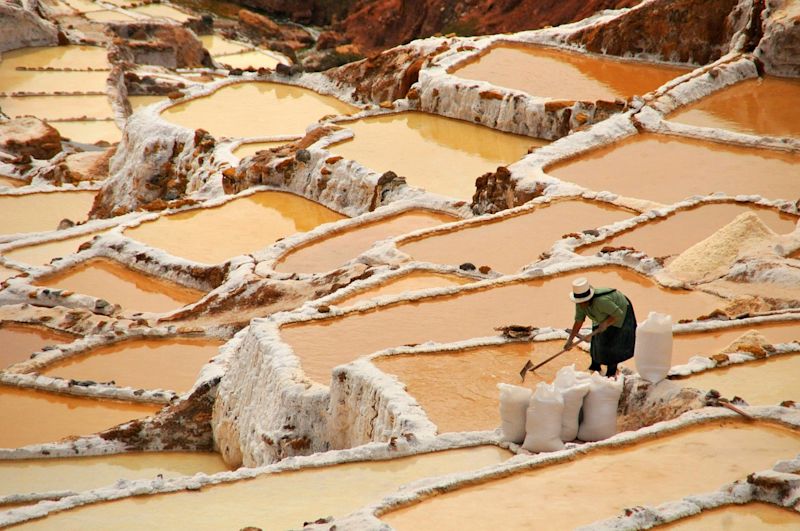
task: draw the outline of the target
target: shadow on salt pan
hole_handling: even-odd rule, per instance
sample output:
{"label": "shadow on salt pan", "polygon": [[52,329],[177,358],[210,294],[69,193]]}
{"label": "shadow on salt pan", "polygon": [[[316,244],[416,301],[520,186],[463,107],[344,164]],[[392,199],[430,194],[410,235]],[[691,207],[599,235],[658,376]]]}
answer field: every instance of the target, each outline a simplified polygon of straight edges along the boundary
{"label": "shadow on salt pan", "polygon": [[31,353],[39,351],[45,346],[72,342],[80,336],[74,335],[39,326],[3,321],[0,325],[0,371],[12,364],[29,359]]}
{"label": "shadow on salt pan", "polygon": [[292,529],[302,527],[303,523],[330,516],[340,517],[397,490],[403,485],[423,478],[473,470],[505,461],[513,454],[491,445],[472,448],[443,451],[383,461],[368,461],[262,475],[258,478],[202,488],[199,492],[187,492],[133,497],[106,503],[98,503],[55,514],[22,526],[26,529],[66,529],[75,526],[94,529],[138,530],[145,529],[190,529],[197,530],[240,529],[251,526],[267,529]]}
{"label": "shadow on salt pan", "polygon": [[472,338],[498,335],[495,327],[516,324],[563,328],[572,327],[575,305],[567,298],[572,280],[580,276],[587,276],[594,285],[618,288],[632,300],[637,316],[643,319],[652,309],[672,315],[674,320],[700,316],[725,304],[724,300],[705,293],[661,288],[647,277],[623,268],[607,267],[587,269],[549,278],[507,283],[493,287],[463,291],[457,295],[431,296],[413,303],[401,302],[387,304],[372,310],[349,313],[341,317],[326,318],[281,326],[280,335],[295,352],[306,375],[314,381],[328,383],[333,368],[362,356],[392,347],[419,344],[430,341],[446,343],[466,340]]}
{"label": "shadow on salt pan", "polygon": [[339,123],[354,132],[354,138],[331,146],[331,151],[380,173],[391,170],[407,179],[408,184],[449,197],[468,199],[475,193],[475,179],[486,172],[494,172],[498,166],[510,164],[524,157],[530,148],[545,145],[545,140],[502,132],[480,125],[422,112],[410,111]]}
{"label": "shadow on salt pan", "polygon": [[683,498],[688,495],[713,491],[734,480],[743,479],[752,472],[771,468],[778,459],[795,458],[800,441],[800,433],[767,424],[713,423],[610,450],[593,450],[570,461],[520,472],[508,477],[461,488],[424,500],[420,503],[382,515],[381,519],[396,529],[455,529],[464,530],[493,529],[516,530],[539,529],[569,529],[619,515],[627,507],[658,504]]}
{"label": "shadow on salt pan", "polygon": [[757,194],[769,199],[781,199],[795,201],[800,184],[800,155],[765,149],[749,148],[693,139],[644,133],[635,135],[610,145],[545,168],[546,173],[562,180],[572,182],[596,191],[609,190],[624,196],[651,200],[665,204],[671,204],[695,195],[706,195],[721,191],[731,196]]}

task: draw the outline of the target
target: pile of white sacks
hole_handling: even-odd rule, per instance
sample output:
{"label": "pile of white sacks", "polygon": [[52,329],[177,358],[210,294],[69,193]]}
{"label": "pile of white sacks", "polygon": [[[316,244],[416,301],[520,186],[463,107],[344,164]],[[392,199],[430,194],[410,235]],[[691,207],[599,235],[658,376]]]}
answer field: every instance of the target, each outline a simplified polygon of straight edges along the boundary
{"label": "pile of white sacks", "polygon": [[[500,409],[503,439],[520,445],[530,452],[543,452],[556,451],[564,448],[564,443],[578,439],[586,442],[603,440],[617,434],[617,409],[624,385],[624,377],[621,373],[615,378],[607,378],[599,374],[576,371],[573,364],[559,369],[552,385],[542,382],[537,385],[535,392],[528,388],[506,384],[497,384],[500,391]],[[637,338],[634,359],[641,377],[655,384],[665,378],[671,366],[672,340],[671,316],[651,312],[647,319],[637,327]]]}

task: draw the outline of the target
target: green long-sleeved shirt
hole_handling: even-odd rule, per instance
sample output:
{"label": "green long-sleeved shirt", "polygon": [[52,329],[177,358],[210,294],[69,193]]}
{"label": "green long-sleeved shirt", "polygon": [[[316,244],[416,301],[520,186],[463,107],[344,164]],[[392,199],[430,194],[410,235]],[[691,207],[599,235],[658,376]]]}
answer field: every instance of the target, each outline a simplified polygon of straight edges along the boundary
{"label": "green long-sleeved shirt", "polygon": [[610,316],[615,317],[612,325],[618,328],[622,327],[627,311],[629,304],[625,296],[617,290],[609,288],[595,288],[595,294],[589,305],[584,309],[580,304],[576,304],[575,319],[576,322],[583,322],[587,316],[588,316],[596,327]]}

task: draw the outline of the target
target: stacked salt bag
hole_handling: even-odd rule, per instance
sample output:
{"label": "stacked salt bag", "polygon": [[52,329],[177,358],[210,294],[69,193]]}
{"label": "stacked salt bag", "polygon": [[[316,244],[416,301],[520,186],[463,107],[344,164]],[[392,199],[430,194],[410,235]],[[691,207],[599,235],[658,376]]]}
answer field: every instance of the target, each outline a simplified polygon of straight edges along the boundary
{"label": "stacked salt bag", "polygon": [[673,338],[672,333],[672,321],[671,316],[655,312],[650,312],[647,319],[637,327],[634,354],[634,359],[638,373],[643,378],[655,384],[666,378],[671,367]]}
{"label": "stacked salt bag", "polygon": [[618,403],[623,390],[624,378],[621,373],[616,379],[606,377],[594,372],[589,378],[590,386],[589,391],[583,402],[583,418],[578,431],[578,439],[589,442],[604,440],[616,434],[617,430],[616,421]]}
{"label": "stacked salt bag", "polygon": [[530,389],[523,387],[507,384],[499,383],[498,387],[500,391],[500,412],[502,424],[502,436],[503,440],[519,444],[522,443],[526,435],[526,416],[532,393]]}
{"label": "stacked salt bag", "polygon": [[561,426],[560,439],[564,442],[573,441],[577,437],[579,426],[579,417],[583,402],[590,389],[589,374],[575,371],[575,364],[558,369],[553,385],[561,394],[564,404]]}
{"label": "stacked salt bag", "polygon": [[552,385],[541,382],[537,385],[535,392],[530,400],[530,405],[527,411],[526,428],[527,433],[521,447],[532,452],[549,452],[563,449],[564,445],[561,439],[562,421],[564,406],[564,400],[559,390]]}

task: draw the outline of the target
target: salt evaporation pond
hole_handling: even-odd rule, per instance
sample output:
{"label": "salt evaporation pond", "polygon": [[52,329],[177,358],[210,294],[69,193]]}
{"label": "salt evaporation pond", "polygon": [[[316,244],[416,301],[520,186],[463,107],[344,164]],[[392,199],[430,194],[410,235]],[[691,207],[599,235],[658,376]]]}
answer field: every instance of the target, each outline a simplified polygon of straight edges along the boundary
{"label": "salt evaporation pond", "polygon": [[292,529],[302,527],[304,522],[327,516],[340,517],[397,490],[400,486],[422,478],[473,470],[502,462],[513,455],[493,445],[423,454],[386,461],[357,462],[320,468],[271,474],[250,480],[203,488],[199,491],[136,497],[106,503],[89,505],[23,524],[20,529],[108,529],[125,530],[190,528],[197,530],[239,529],[252,525],[264,529]]}
{"label": "salt evaporation pond", "polygon": [[136,17],[118,11],[110,10],[103,10],[99,11],[92,11],[83,14],[87,19],[98,22],[124,22],[137,20]]}
{"label": "salt evaporation pond", "polygon": [[104,47],[77,45],[69,45],[65,46],[41,47],[32,47],[3,52],[0,68],[5,76],[7,70],[14,70],[18,67],[37,68],[54,68],[58,69],[69,68],[73,69],[104,68],[109,68],[107,56],[108,52]]}
{"label": "salt evaporation pond", "polygon": [[800,137],[800,108],[794,105],[787,105],[787,102],[796,101],[800,98],[800,80],[768,77],[746,80],[712,94],[694,103],[680,109],[668,117],[668,120],[696,126],[718,128],[759,135]]}
{"label": "salt evaporation pond", "polygon": [[79,236],[16,248],[2,253],[7,258],[19,262],[32,265],[41,266],[49,264],[54,257],[64,257],[77,252],[81,244],[89,241],[93,238],[94,234],[84,234]]}
{"label": "salt evaporation pond", "polygon": [[593,190],[609,190],[624,196],[648,199],[666,204],[670,204],[692,196],[723,192],[729,195],[757,194],[770,199],[795,199],[800,185],[800,155],[778,151],[737,146],[679,137],[653,134],[637,134],[609,146],[601,148],[546,168],[547,173],[562,180],[576,183]]}
{"label": "salt evaporation pond", "polygon": [[20,274],[21,272],[17,270],[0,265],[0,283],[4,280],[15,276]]}
{"label": "salt evaporation pond", "polygon": [[720,392],[724,397],[731,398],[738,395],[751,405],[776,405],[787,400],[800,401],[800,387],[797,382],[800,374],[800,354],[784,354],[770,357],[766,359],[708,370],[677,381],[681,385],[703,390],[714,389]]}
{"label": "salt evaporation pond", "polygon": [[511,274],[526,265],[537,261],[541,253],[547,250],[564,235],[598,227],[635,216],[637,213],[602,203],[581,201],[558,201],[515,216],[473,224],[446,232],[441,232],[405,242],[399,245],[399,249],[419,261],[456,265],[469,262],[477,266],[487,265],[498,271]]}
{"label": "salt evaporation pond", "polygon": [[204,35],[199,37],[205,49],[209,51],[210,55],[215,56],[238,53],[250,49],[248,45],[226,39],[217,35]]}
{"label": "salt evaporation pond", "polygon": [[87,435],[102,431],[130,420],[149,416],[161,409],[162,405],[131,403],[70,396],[27,389],[16,388],[0,385],[0,425],[15,428],[0,430],[0,448],[14,448],[33,444],[53,442],[68,436]]}
{"label": "salt evaporation pond", "polygon": [[113,111],[107,96],[103,95],[51,95],[46,96],[0,97],[0,106],[5,114],[12,117],[33,116],[47,120],[60,120],[72,118],[81,118],[104,119],[113,117]]}
{"label": "salt evaporation pond", "polygon": [[104,92],[108,72],[97,71],[91,72],[36,71],[15,71],[0,71],[0,92],[10,93],[15,92],[37,92],[52,93],[56,90],[67,92]]}
{"label": "salt evaporation pond", "polygon": [[132,12],[146,15],[155,18],[164,18],[178,21],[179,22],[186,22],[192,17],[186,13],[168,5],[158,4],[148,4],[130,9]]}
{"label": "salt evaporation pond", "polygon": [[90,121],[76,120],[74,121],[66,121],[50,122],[50,125],[56,128],[62,137],[77,142],[91,144],[102,142],[115,143],[120,141],[122,133],[113,120],[104,120]]}
{"label": "salt evaporation pond", "polygon": [[454,275],[423,271],[414,271],[385,281],[376,286],[372,287],[336,301],[335,304],[340,307],[349,306],[377,297],[412,292],[418,290],[462,285],[475,280]]}
{"label": "salt evaporation pond", "polygon": [[81,491],[113,485],[119,480],[154,479],[159,475],[166,479],[182,476],[192,476],[199,472],[211,474],[228,470],[219,454],[207,452],[172,452],[139,452],[102,456],[13,460],[0,460],[0,496],[58,491]]}
{"label": "salt evaporation pond", "polygon": [[700,514],[681,519],[674,522],[658,526],[658,531],[689,531],[693,530],[702,531],[714,529],[729,531],[746,531],[759,530],[790,531],[800,529],[800,514],[793,510],[766,503],[752,502],[742,505],[730,505],[718,508],[704,510]]}
{"label": "salt evaporation pond", "polygon": [[78,336],[39,326],[3,321],[0,325],[0,370],[4,369],[12,364],[29,359],[31,353],[39,351],[45,346],[73,342]]}
{"label": "salt evaporation pond", "polygon": [[509,383],[534,389],[539,382],[552,382],[558,369],[575,363],[577,370],[583,370],[591,363],[589,354],[577,348],[562,355],[533,372],[529,372],[524,383],[520,382],[519,372],[528,359],[537,364],[563,349],[564,340],[531,343],[514,343],[496,346],[486,346],[456,351],[409,355],[398,355],[381,357],[372,361],[380,370],[396,376],[406,387],[409,394],[421,405],[429,419],[437,425],[439,433],[487,430],[492,430],[500,426],[498,383]]}
{"label": "salt evaporation pond", "polygon": [[275,269],[282,272],[311,273],[330,271],[340,266],[364,252],[377,241],[395,237],[399,235],[453,221],[458,219],[448,214],[418,209],[409,211],[376,221],[358,225],[312,241],[282,256],[275,265]]}
{"label": "salt evaporation pond", "polygon": [[282,146],[286,144],[289,141],[267,141],[265,142],[257,142],[243,143],[233,150],[233,154],[239,158],[243,158],[254,155],[258,152],[264,150]]}
{"label": "salt evaporation pond", "polygon": [[675,256],[708,237],[732,221],[740,214],[750,211],[755,212],[764,224],[780,235],[795,230],[798,217],[766,208],[760,208],[745,204],[727,203],[713,203],[678,211],[668,217],[655,219],[605,240],[580,248],[582,254],[594,254],[604,246],[619,247],[630,247],[654,257]]}
{"label": "salt evaporation pond", "polygon": [[247,52],[215,57],[215,61],[233,68],[265,68],[274,69],[278,64],[283,63],[278,57],[270,55],[261,51],[251,51]]}
{"label": "salt evaporation pond", "polygon": [[199,300],[205,293],[168,281],[131,270],[116,262],[105,259],[90,259],[78,265],[36,280],[37,285],[66,290],[103,299],[121,305],[126,311],[152,312],[161,313],[176,309]]}
{"label": "salt evaporation pond", "polygon": [[760,323],[699,333],[679,334],[673,334],[672,365],[679,365],[687,363],[692,356],[710,356],[717,353],[751,330],[755,330],[773,344],[788,343],[794,341],[800,341],[800,323],[796,322]]}
{"label": "salt evaporation pond", "polygon": [[90,0],[64,0],[64,3],[72,7],[76,10],[80,12],[85,13],[100,10],[104,8]]}
{"label": "salt evaporation pond", "polygon": [[160,95],[129,95],[128,100],[132,108],[132,111],[135,112],[141,108],[159,102],[169,99],[164,96]]}
{"label": "salt evaporation pond", "polygon": [[637,315],[642,321],[652,309],[671,314],[675,320],[703,315],[722,305],[722,300],[706,293],[663,289],[646,277],[622,268],[606,267],[579,271],[552,278],[513,283],[487,289],[474,290],[456,295],[429,297],[413,303],[402,302],[383,306],[373,310],[350,313],[344,316],[284,326],[280,329],[283,340],[292,347],[308,377],[317,382],[329,382],[332,368],[361,356],[391,347],[428,342],[453,342],[478,337],[499,335],[493,328],[513,324],[568,328],[572,326],[575,306],[567,297],[573,278],[587,276],[594,286],[607,286],[618,288],[632,300]]}
{"label": "salt evaporation pond", "polygon": [[108,381],[114,380],[117,386],[150,389],[167,389],[182,393],[190,389],[196,381],[200,370],[209,360],[217,355],[221,341],[193,338],[172,339],[145,339],[129,340],[103,347],[94,349],[47,366],[41,373],[47,376],[81,380]]}
{"label": "salt evaporation pond", "polygon": [[631,445],[605,450],[595,450],[567,462],[518,473],[512,476],[454,490],[425,500],[420,503],[383,515],[381,520],[396,529],[457,529],[461,530],[484,529],[523,530],[536,529],[569,529],[619,515],[628,507],[656,505],[696,493],[715,491],[727,483],[744,478],[752,472],[771,468],[777,460],[796,457],[800,434],[784,428],[763,424],[717,423],[690,429]]}
{"label": "salt evaporation pond", "polygon": [[5,186],[14,188],[22,186],[26,184],[25,182],[21,180],[3,176],[0,176],[0,186]]}
{"label": "salt evaporation pond", "polygon": [[211,264],[219,263],[239,255],[256,251],[269,245],[279,239],[298,232],[306,232],[322,224],[341,220],[345,217],[317,203],[290,193],[269,191],[258,193],[230,201],[219,207],[197,209],[161,217],[154,221],[145,223],[125,231],[127,236],[180,257]]}
{"label": "salt evaporation pond", "polygon": [[371,117],[339,124],[354,131],[354,138],[331,146],[331,151],[380,173],[390,170],[406,178],[409,185],[419,187],[444,196],[468,199],[475,193],[475,178],[521,159],[531,147],[542,146],[548,142],[539,139],[502,132],[480,125],[426,113],[410,111]]}
{"label": "salt evaporation pond", "polygon": [[632,96],[651,92],[668,81],[690,71],[685,68],[614,59],[607,56],[596,56],[537,46],[502,44],[493,47],[485,54],[452,71],[454,75],[466,79],[485,81],[497,86],[509,88],[547,99],[592,101],[621,99],[626,100]]}
{"label": "salt evaporation pond", "polygon": [[56,230],[60,222],[65,218],[76,222],[85,220],[92,206],[96,192],[75,191],[71,192],[37,193],[20,196],[0,196],[0,210],[3,214],[0,218],[0,235]]}
{"label": "salt evaporation pond", "polygon": [[317,121],[325,115],[350,113],[357,109],[330,96],[324,96],[308,89],[268,82],[240,82],[220,88],[213,94],[175,105],[163,111],[162,118],[191,129],[203,128],[218,137],[256,137],[286,135],[302,135],[308,125]]}

